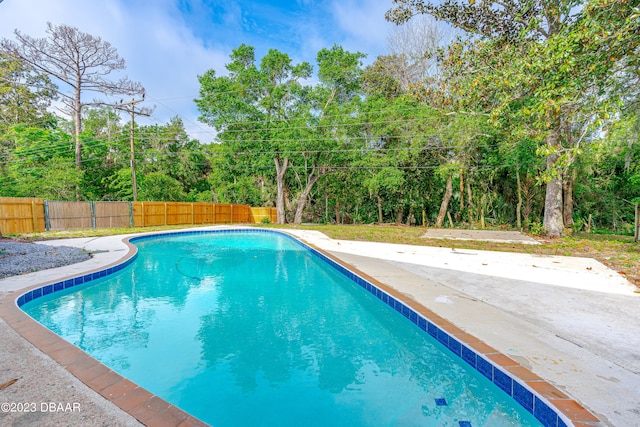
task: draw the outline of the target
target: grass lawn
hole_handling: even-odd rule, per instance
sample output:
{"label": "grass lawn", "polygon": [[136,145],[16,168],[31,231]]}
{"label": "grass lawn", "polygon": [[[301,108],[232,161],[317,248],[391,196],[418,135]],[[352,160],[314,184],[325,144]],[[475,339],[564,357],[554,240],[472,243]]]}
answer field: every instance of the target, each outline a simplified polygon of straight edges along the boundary
{"label": "grass lawn", "polygon": [[[443,247],[553,255],[585,257],[594,258],[618,272],[626,276],[628,280],[640,288],[640,243],[634,242],[632,236],[584,234],[577,234],[561,238],[551,239],[533,236],[543,244],[531,245],[477,241],[428,239],[420,237],[424,232],[424,228],[389,225],[289,225],[261,224],[255,226],[269,228],[317,230],[334,239],[407,244],[425,246]],[[10,237],[25,240],[42,240],[81,237],[88,237],[145,232],[185,228],[189,226],[101,229],[92,229],[57,231],[15,236]]]}

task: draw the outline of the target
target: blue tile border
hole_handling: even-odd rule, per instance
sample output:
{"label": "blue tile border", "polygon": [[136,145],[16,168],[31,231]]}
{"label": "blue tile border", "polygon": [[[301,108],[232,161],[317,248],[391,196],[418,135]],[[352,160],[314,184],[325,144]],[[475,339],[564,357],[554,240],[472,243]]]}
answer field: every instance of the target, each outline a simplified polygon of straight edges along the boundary
{"label": "blue tile border", "polygon": [[96,279],[101,278],[121,270],[131,264],[137,258],[137,252],[123,262],[115,266],[109,267],[109,268],[88,274],[84,274],[79,276],[50,283],[40,287],[32,289],[22,294],[16,298],[16,303],[18,307],[21,307],[28,302],[32,301],[43,296],[69,289],[73,287],[85,284]]}
{"label": "blue tile border", "polygon": [[[545,399],[519,379],[504,371],[498,366],[442,329],[409,306],[334,260],[320,251],[288,233],[269,229],[249,228],[229,229],[218,230],[192,230],[151,234],[131,237],[124,240],[129,243],[172,236],[235,233],[254,233],[277,234],[286,237],[299,245],[392,308],[431,336],[448,351],[468,364],[506,393],[519,405],[531,413],[546,427],[561,427],[574,425],[567,417],[560,413]],[[15,301],[18,307],[43,296],[71,288],[116,273],[129,266],[137,257],[137,252],[122,262],[104,269],[51,283],[32,289],[18,296]],[[466,421],[461,421],[460,425],[468,425]]]}
{"label": "blue tile border", "polygon": [[513,383],[513,398],[522,406],[529,412],[533,414],[534,404],[534,397],[533,393],[519,383],[515,381]]}
{"label": "blue tile border", "polygon": [[[511,397],[518,404],[534,415],[546,427],[574,426],[567,417],[560,413],[541,396],[518,378],[503,370],[497,365],[458,340],[401,301],[385,292],[357,274],[349,270],[320,251],[293,238],[309,250],[316,256],[340,272],[348,277],[358,285],[372,294],[408,319],[439,342],[450,352],[464,361],[483,375]],[[470,426],[469,421],[460,421],[460,426]]]}
{"label": "blue tile border", "polygon": [[548,405],[536,396],[534,402],[534,410],[533,415],[546,427],[556,427],[558,422],[558,417],[554,410]]}

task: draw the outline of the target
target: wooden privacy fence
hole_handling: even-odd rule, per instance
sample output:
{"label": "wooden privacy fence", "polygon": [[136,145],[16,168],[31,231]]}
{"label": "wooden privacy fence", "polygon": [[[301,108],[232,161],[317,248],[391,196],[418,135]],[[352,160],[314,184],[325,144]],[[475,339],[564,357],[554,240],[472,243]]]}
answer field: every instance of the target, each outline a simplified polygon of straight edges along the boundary
{"label": "wooden privacy fence", "polygon": [[44,200],[39,198],[12,198],[0,197],[0,233],[5,234],[14,234],[27,233],[46,230],[45,229]]}
{"label": "wooden privacy fence", "polygon": [[[247,205],[196,203],[147,202],[134,202],[133,207],[133,219],[135,227],[157,226],[161,225],[206,224],[247,223],[258,223],[262,220],[256,220],[251,211],[265,208],[252,208]],[[271,223],[276,214],[269,216]],[[270,210],[275,212],[275,208],[266,208]]]}
{"label": "wooden privacy fence", "polygon": [[41,199],[7,198],[0,198],[0,232],[6,234],[15,234],[37,232],[48,230],[62,230],[86,228],[108,228],[141,227],[171,225],[193,225],[272,222],[276,221],[276,208],[255,208],[245,205],[202,203],[168,202],[73,202],[45,201]]}
{"label": "wooden privacy fence", "polygon": [[47,230],[63,230],[83,228],[119,228],[132,226],[131,204],[128,202],[71,202],[45,201],[44,205],[45,213],[45,224]]}

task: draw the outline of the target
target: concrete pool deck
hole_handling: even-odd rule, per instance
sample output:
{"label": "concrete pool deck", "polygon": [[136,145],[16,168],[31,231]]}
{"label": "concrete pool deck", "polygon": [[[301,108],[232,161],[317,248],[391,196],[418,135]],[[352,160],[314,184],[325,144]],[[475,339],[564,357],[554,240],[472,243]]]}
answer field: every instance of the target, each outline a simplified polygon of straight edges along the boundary
{"label": "concrete pool deck", "polygon": [[[351,265],[450,321],[459,328],[477,337],[578,401],[609,426],[635,426],[640,418],[640,327],[640,295],[634,293],[635,287],[618,274],[592,259],[544,256],[333,240],[316,231],[284,230]],[[0,402],[41,402],[79,403],[81,410],[77,412],[56,411],[29,413],[0,413],[0,425],[140,425],[137,420],[80,382],[64,368],[39,351],[0,319],[0,385],[17,377],[17,382],[0,391]],[[17,291],[45,282],[99,268],[117,261],[126,255],[128,248],[122,241],[123,235],[98,238],[74,239],[42,242],[51,245],[77,246],[96,253],[91,260],[70,266],[0,280],[0,296],[16,298]]]}

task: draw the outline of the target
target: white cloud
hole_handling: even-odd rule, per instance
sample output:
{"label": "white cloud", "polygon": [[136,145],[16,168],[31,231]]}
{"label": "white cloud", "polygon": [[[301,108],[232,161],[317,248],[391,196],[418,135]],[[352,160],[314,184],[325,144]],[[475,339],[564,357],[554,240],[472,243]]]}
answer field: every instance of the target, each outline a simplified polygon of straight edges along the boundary
{"label": "white cloud", "polygon": [[385,13],[390,7],[390,2],[375,0],[334,0],[332,4],[332,13],[340,31],[344,34],[343,45],[346,49],[359,51],[368,54],[367,62],[372,62],[377,55],[384,54],[387,50],[386,43],[387,35],[394,25],[385,20]]}

